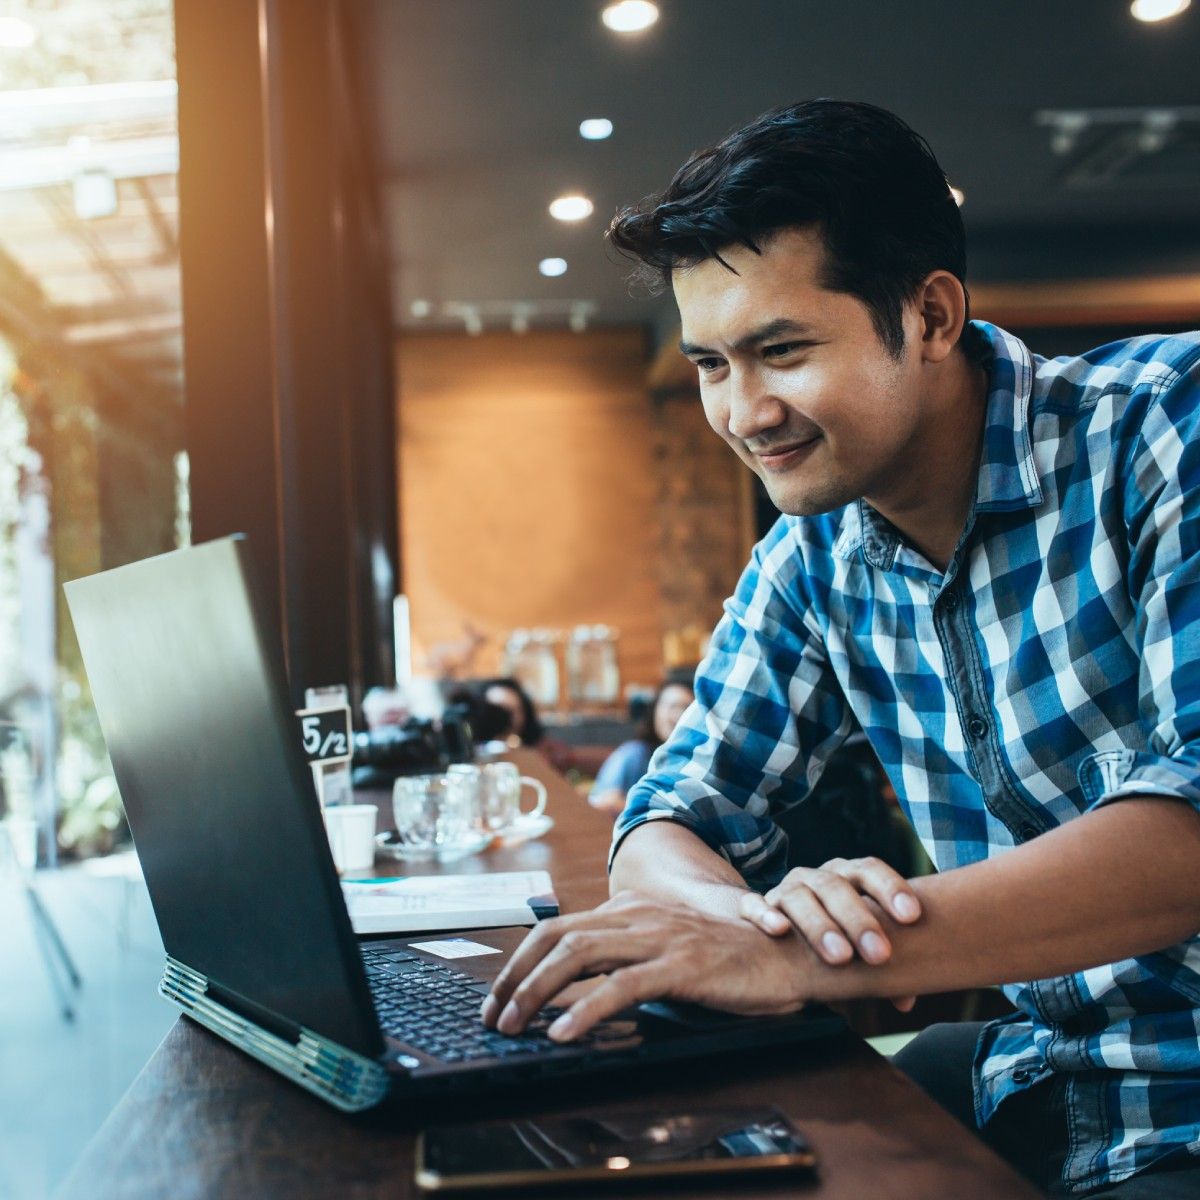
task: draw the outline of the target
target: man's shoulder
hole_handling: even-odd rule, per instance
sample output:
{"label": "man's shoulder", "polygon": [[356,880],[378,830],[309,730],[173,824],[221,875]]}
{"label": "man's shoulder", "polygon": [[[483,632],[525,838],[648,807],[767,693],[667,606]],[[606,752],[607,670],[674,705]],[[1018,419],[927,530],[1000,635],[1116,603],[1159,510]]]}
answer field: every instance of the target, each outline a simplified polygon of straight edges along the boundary
{"label": "man's shoulder", "polygon": [[1043,412],[1085,412],[1094,408],[1104,398],[1125,397],[1141,392],[1150,396],[1177,383],[1200,367],[1200,331],[1166,335],[1152,334],[1110,342],[1078,355],[1046,359],[1034,356],[1033,408]]}

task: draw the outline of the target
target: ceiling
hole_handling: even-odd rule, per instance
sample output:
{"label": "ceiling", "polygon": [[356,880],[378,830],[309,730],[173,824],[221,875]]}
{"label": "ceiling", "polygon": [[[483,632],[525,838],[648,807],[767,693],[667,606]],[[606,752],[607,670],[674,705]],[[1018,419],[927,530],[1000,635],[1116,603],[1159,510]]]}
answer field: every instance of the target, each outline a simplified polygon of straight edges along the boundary
{"label": "ceiling", "polygon": [[[38,285],[42,315],[13,311],[11,300],[0,295],[0,314],[38,339],[98,353],[118,365],[125,385],[151,386],[165,395],[182,396],[182,344],[178,250],[176,88],[173,80],[131,84],[111,83],[0,92],[0,253]],[[98,197],[85,190],[90,177],[101,186]]]}
{"label": "ceiling", "polygon": [[[1161,110],[1200,105],[1200,3],[1170,22],[1146,26],[1130,18],[1128,0],[906,0],[659,0],[659,23],[641,35],[616,35],[601,25],[601,0],[362,0],[359,47],[390,248],[395,318],[402,328],[464,327],[460,306],[476,306],[485,325],[505,327],[522,306],[533,306],[530,324],[564,326],[574,301],[587,305],[589,321],[667,323],[671,303],[628,294],[626,265],[604,244],[603,231],[615,209],[663,187],[684,157],[772,106],[817,95],[863,99],[891,108],[927,137],[953,184],[964,189],[972,279],[1049,278],[1200,271],[1200,108],[1193,108],[1157,139],[1139,111],[1088,126],[1067,154],[1051,150],[1052,128],[1035,122],[1039,110]],[[551,219],[546,206],[556,195],[578,189],[594,200],[595,214],[572,227]],[[616,129],[608,141],[586,143],[577,133],[581,118],[610,117]],[[548,255],[569,260],[561,278],[541,278],[536,263]]]}

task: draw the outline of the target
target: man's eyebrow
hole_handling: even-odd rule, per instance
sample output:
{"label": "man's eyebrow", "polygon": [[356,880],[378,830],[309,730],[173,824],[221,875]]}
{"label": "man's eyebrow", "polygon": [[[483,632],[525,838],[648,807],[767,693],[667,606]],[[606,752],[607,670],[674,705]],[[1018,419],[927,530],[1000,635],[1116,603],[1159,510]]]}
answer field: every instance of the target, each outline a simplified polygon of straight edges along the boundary
{"label": "man's eyebrow", "polygon": [[[782,335],[794,335],[809,336],[813,333],[811,327],[787,318],[777,318],[749,332],[735,343],[735,350],[745,350]],[[712,354],[717,353],[709,348],[685,341],[681,341],[678,346],[682,354],[689,356]]]}

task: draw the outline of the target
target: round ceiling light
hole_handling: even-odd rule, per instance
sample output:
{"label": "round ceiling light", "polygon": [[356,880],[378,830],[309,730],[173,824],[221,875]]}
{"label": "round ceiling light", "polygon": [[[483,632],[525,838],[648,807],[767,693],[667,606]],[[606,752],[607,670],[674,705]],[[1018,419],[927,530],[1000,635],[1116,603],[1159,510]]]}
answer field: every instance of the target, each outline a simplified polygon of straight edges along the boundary
{"label": "round ceiling light", "polygon": [[1144,22],[1157,22],[1169,19],[1180,14],[1190,6],[1191,0],[1133,0],[1129,10],[1135,19]]}
{"label": "round ceiling light", "polygon": [[569,267],[566,260],[560,257],[551,257],[540,260],[538,267],[539,272],[545,277],[556,277],[564,275]]}
{"label": "round ceiling light", "polygon": [[607,28],[620,33],[629,33],[638,32],[650,27],[658,20],[659,15],[658,6],[648,0],[619,0],[619,2],[610,4],[602,10],[601,19]]}
{"label": "round ceiling light", "polygon": [[584,219],[592,214],[594,206],[591,200],[584,196],[577,194],[568,194],[557,198],[550,203],[549,208],[550,215],[560,221],[572,222]]}
{"label": "round ceiling light", "polygon": [[604,118],[591,118],[581,121],[579,127],[579,133],[585,140],[605,140],[613,133],[613,125],[610,119]]}

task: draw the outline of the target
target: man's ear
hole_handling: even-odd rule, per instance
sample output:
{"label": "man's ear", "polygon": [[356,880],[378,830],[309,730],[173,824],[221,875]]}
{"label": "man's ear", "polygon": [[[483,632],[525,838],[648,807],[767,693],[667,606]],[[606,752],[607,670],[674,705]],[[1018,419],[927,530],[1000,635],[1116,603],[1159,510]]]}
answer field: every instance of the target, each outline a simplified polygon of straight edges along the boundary
{"label": "man's ear", "polygon": [[939,363],[947,358],[959,341],[967,315],[967,302],[963,284],[948,271],[940,270],[932,273],[925,280],[917,297],[917,306],[921,321],[922,359],[931,363]]}

